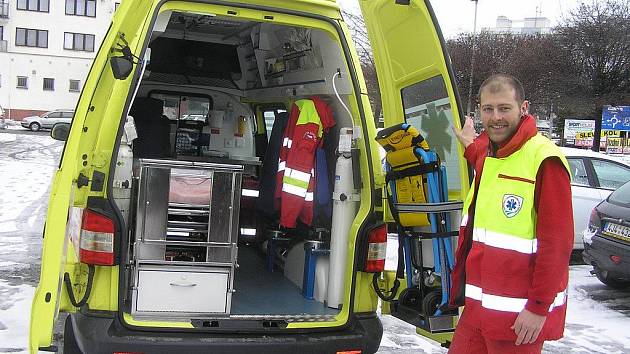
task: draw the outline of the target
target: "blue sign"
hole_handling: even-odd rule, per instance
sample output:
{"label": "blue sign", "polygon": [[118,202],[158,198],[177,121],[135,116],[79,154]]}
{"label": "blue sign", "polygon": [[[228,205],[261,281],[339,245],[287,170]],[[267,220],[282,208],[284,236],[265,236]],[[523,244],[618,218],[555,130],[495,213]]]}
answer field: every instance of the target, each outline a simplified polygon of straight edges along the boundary
{"label": "blue sign", "polygon": [[604,105],[602,113],[602,123],[601,130],[611,130],[630,131],[630,106],[614,106]]}

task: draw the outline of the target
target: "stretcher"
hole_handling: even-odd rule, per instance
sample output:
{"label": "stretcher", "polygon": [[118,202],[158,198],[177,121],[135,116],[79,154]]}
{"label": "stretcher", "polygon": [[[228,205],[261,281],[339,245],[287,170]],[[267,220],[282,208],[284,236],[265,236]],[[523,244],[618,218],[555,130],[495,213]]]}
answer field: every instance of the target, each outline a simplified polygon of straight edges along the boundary
{"label": "stretcher", "polygon": [[[454,266],[454,257],[452,237],[457,236],[457,231],[452,231],[451,214],[462,210],[462,201],[449,201],[446,170],[435,151],[431,150],[428,144],[417,130],[409,124],[403,123],[380,131],[377,136],[377,140],[387,151],[385,166],[387,201],[398,232],[398,240],[399,244],[397,278],[387,297],[378,289],[374,281],[375,288],[383,300],[390,301],[391,314],[430,333],[444,333],[453,331],[456,323],[457,311],[449,310],[447,306],[451,284],[451,272]],[[423,258],[423,247],[432,247],[431,253],[434,262]],[[398,279],[405,279],[405,288],[398,293]]]}

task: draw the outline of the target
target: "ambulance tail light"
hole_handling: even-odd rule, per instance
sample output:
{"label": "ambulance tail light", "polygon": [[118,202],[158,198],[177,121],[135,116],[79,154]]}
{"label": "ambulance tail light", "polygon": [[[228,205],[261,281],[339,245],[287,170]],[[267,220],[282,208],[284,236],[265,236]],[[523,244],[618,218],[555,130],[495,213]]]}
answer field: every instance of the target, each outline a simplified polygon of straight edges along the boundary
{"label": "ambulance tail light", "polygon": [[80,242],[80,261],[87,264],[96,265],[113,265],[115,260],[114,253],[114,239],[115,229],[113,220],[103,215],[85,208],[83,213],[82,220]]}
{"label": "ambulance tail light", "polygon": [[368,231],[368,241],[367,254],[365,258],[365,262],[363,272],[378,273],[384,271],[387,246],[387,228],[386,224],[382,224]]}

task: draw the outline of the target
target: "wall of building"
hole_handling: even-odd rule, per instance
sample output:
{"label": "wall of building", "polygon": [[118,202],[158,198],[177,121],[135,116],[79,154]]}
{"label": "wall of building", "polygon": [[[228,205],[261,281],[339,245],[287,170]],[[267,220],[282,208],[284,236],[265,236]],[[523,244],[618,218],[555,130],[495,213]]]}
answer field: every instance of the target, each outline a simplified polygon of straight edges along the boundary
{"label": "wall of building", "polygon": [[[3,26],[3,40],[7,41],[7,51],[0,53],[0,105],[7,111],[6,118],[19,119],[32,113],[60,109],[73,109],[76,105],[78,98],[95,55],[108,27],[115,10],[115,4],[121,2],[110,0],[96,0],[96,17],[65,15],[65,1],[50,0],[49,12],[41,12],[17,10],[17,0],[9,0],[9,18],[0,19],[0,26]],[[16,28],[48,30],[48,48],[16,46]],[[93,52],[64,49],[64,36],[66,32],[95,35]],[[27,76],[28,88],[17,88],[17,76]],[[43,84],[44,78],[54,78],[54,90],[44,90]],[[79,80],[79,91],[70,91],[70,80]]]}

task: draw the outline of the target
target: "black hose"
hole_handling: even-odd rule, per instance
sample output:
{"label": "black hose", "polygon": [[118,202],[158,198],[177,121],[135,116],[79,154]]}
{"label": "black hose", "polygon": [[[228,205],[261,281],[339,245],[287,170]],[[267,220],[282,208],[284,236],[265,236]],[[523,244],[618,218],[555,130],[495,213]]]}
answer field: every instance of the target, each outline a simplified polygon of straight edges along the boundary
{"label": "black hose", "polygon": [[388,301],[388,302],[392,301],[396,297],[398,289],[400,285],[400,281],[396,278],[395,277],[393,286],[390,290],[388,296],[384,295],[384,294],[381,290],[378,285],[378,278],[380,274],[381,273],[374,273],[372,281],[372,284],[375,291],[379,298],[380,298],[384,301]]}
{"label": "black hose", "polygon": [[82,299],[78,302],[76,301],[72,287],[72,283],[71,282],[69,273],[64,273],[64,280],[70,301],[73,306],[77,307],[81,307],[85,305],[91,293],[92,283],[95,270],[95,265],[88,265],[88,276],[86,290]]}

